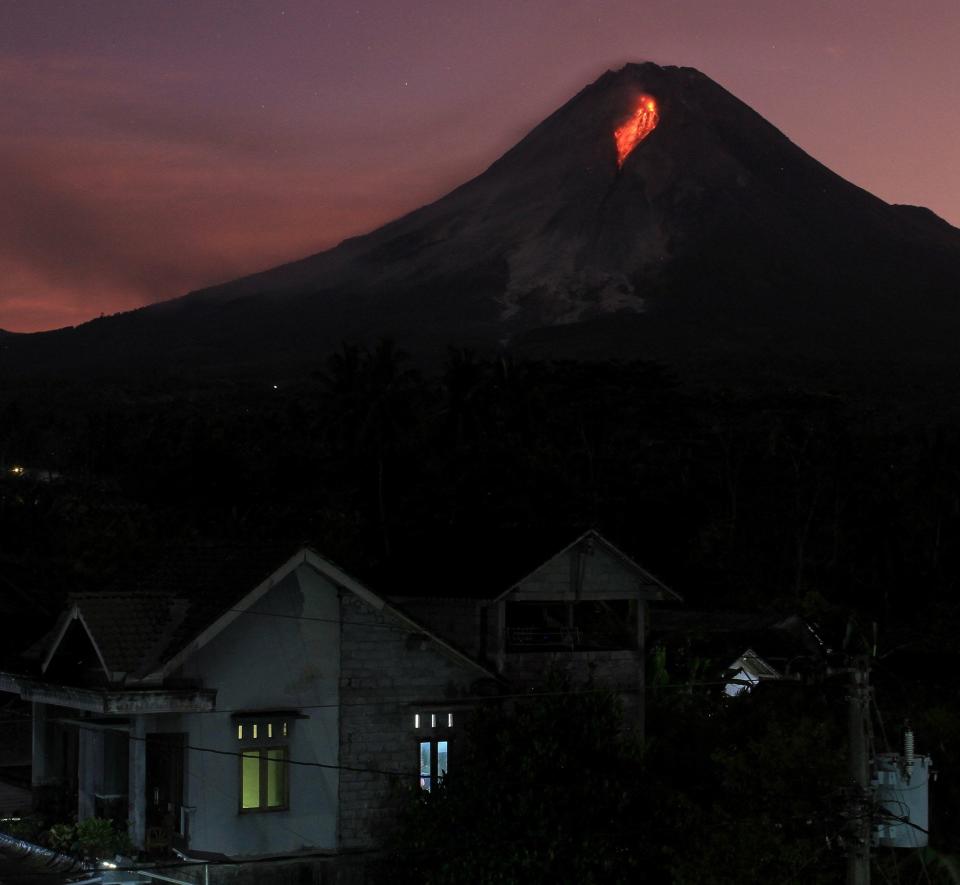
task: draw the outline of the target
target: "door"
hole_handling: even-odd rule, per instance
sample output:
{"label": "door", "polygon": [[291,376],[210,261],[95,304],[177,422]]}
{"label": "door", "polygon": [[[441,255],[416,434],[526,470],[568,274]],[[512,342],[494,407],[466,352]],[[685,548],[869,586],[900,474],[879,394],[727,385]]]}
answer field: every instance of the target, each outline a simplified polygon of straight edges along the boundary
{"label": "door", "polygon": [[164,840],[171,846],[184,846],[186,834],[182,831],[184,817],[181,811],[184,799],[184,779],[186,735],[182,733],[155,733],[146,735],[146,825],[148,832],[148,842],[152,841],[155,848],[161,848]]}

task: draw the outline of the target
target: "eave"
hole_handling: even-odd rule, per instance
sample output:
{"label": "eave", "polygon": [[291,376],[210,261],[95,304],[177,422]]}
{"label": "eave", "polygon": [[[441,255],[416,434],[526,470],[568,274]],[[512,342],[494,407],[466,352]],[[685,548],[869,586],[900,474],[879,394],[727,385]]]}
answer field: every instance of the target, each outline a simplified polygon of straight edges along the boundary
{"label": "eave", "polygon": [[127,715],[142,713],[179,713],[212,711],[215,707],[216,691],[207,689],[164,689],[160,688],[115,690],[105,689],[91,689],[51,683],[29,677],[0,672],[0,690],[18,695],[24,700],[102,714]]}

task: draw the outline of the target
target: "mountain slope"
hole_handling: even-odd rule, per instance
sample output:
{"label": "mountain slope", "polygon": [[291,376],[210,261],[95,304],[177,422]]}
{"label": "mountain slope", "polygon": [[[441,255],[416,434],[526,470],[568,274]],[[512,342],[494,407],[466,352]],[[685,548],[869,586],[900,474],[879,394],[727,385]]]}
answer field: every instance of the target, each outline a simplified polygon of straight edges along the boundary
{"label": "mountain slope", "polygon": [[[443,348],[447,343],[502,344],[535,352],[673,358],[791,352],[822,357],[948,357],[960,325],[956,288],[960,273],[960,231],[918,207],[890,206],[830,172],[739,100],[696,70],[641,64],[605,74],[550,116],[481,175],[430,205],[324,253],[162,304],[68,330],[6,344],[12,356],[47,351],[51,360],[233,362],[316,356],[348,338],[398,337],[409,347]],[[659,123],[619,167],[613,133],[644,94],[656,98]]]}

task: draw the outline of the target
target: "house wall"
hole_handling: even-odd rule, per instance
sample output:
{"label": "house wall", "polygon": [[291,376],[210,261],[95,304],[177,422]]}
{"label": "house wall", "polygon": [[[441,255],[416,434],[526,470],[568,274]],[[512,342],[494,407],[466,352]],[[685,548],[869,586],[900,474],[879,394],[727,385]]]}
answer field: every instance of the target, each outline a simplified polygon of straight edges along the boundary
{"label": "house wall", "polygon": [[[36,702],[32,703],[32,767],[31,776],[34,789],[49,787],[56,789],[65,789],[65,785],[76,778],[76,757],[69,752],[70,742],[73,731],[58,723],[58,718],[74,716],[76,712],[69,709]],[[74,736],[72,742],[77,743]]]}
{"label": "house wall", "polygon": [[551,672],[563,675],[574,690],[591,685],[619,693],[625,718],[631,725],[638,726],[642,718],[644,667],[643,657],[639,652],[630,650],[598,651],[563,651],[507,653],[504,659],[503,675],[510,681],[512,690],[518,691],[537,686],[542,686]]}
{"label": "house wall", "polygon": [[397,606],[437,635],[442,637],[455,647],[469,655],[478,659],[482,656],[481,639],[481,607],[484,601],[472,598],[414,597],[401,597],[396,599]]}
{"label": "house wall", "polygon": [[340,723],[341,765],[405,773],[401,778],[365,771],[340,771],[340,849],[349,850],[380,845],[389,826],[389,812],[400,790],[418,784],[418,742],[426,732],[413,729],[413,718],[416,711],[455,712],[455,726],[443,735],[451,741],[450,766],[456,766],[456,733],[463,716],[457,716],[456,698],[473,695],[475,682],[484,678],[482,670],[454,660],[440,651],[435,643],[420,641],[410,628],[348,593],[340,600],[342,613],[340,694],[342,705]]}
{"label": "house wall", "polygon": [[[563,674],[575,688],[589,683],[619,691],[626,721],[642,732],[644,725],[645,651],[647,599],[661,590],[599,542],[588,546],[582,544],[554,556],[521,582],[504,598],[491,605],[488,617],[489,628],[487,653],[514,688],[522,688],[542,684],[551,670]],[[565,601],[636,599],[636,649],[583,651],[507,652],[505,604],[509,601]]]}
{"label": "house wall", "polygon": [[[230,711],[301,709],[307,718],[293,721],[288,745],[290,760],[333,765],[338,764],[339,608],[338,589],[308,566],[302,566],[265,594],[250,611],[285,615],[281,618],[255,614],[241,614],[208,644],[191,656],[176,676],[198,680],[217,691],[217,712],[152,717],[143,722],[146,732],[187,732],[189,745],[235,754],[251,745],[238,743]],[[311,848],[334,849],[337,843],[338,774],[337,769],[290,765],[289,810],[240,813],[240,759],[236,756],[188,750],[185,777],[185,804],[194,808],[189,817],[190,848],[246,856]]]}
{"label": "house wall", "polygon": [[622,560],[597,543],[587,551],[580,545],[552,558],[516,586],[510,598],[518,600],[531,599],[596,599],[635,598],[639,591],[643,595],[655,595],[660,592],[657,586],[644,580],[632,569],[627,567]]}

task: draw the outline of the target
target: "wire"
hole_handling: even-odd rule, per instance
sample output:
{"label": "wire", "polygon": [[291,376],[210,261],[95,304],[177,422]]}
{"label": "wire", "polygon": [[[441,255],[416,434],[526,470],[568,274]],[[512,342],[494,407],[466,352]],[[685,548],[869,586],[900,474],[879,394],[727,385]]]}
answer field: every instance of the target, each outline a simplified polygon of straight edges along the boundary
{"label": "wire", "polygon": [[[363,773],[372,773],[400,777],[419,777],[419,774],[382,769],[369,768],[291,759],[287,758],[284,764],[306,767],[312,767],[331,770],[342,770]],[[107,725],[86,726],[75,719],[60,723],[79,730],[94,733],[102,733],[107,732],[127,735],[130,740],[151,744],[164,744],[163,740],[159,738],[142,737],[130,734],[128,729],[117,727],[113,728]],[[184,744],[183,749],[210,754],[240,758],[254,752],[256,748],[234,751]]]}
{"label": "wire", "polygon": [[[545,698],[602,694],[624,695],[642,693],[646,689],[629,687],[613,687],[615,688],[578,689],[548,692],[536,691],[490,695],[468,695],[438,700],[422,700],[414,699],[407,701],[400,699],[377,701],[336,702],[320,704],[295,704],[296,710],[326,709],[353,707],[417,706],[435,708],[468,704],[509,700],[536,700]],[[717,687],[731,685],[753,685],[747,680],[733,678],[725,680],[705,680],[654,686],[648,686],[648,690],[655,691],[701,687]],[[199,710],[181,711],[190,715],[250,713],[256,713],[248,708],[217,708],[210,710]],[[29,719],[31,713],[16,714]]]}
{"label": "wire", "polygon": [[374,628],[385,629],[403,632],[403,628],[396,624],[354,621],[310,616],[288,614],[275,612],[256,611],[248,609],[229,608],[223,613],[229,613],[286,619],[309,622],[327,623],[341,625],[360,626],[366,628]]}
{"label": "wire", "polygon": [[[900,816],[896,815],[884,808],[879,809],[879,810],[884,818],[896,821],[906,825],[923,833],[929,835],[930,831],[910,821],[909,816]],[[906,803],[897,803],[901,805]]]}
{"label": "wire", "polygon": [[886,752],[891,752],[891,747],[886,732],[883,720],[879,706],[876,702],[875,694],[871,692],[870,703],[872,704],[879,726],[882,741]]}
{"label": "wire", "polygon": [[[455,699],[459,702],[468,701],[487,702],[505,700],[536,700],[546,698],[596,694],[614,694],[639,693],[642,688],[617,690],[605,689],[570,690],[551,692],[529,692],[509,695],[483,696]],[[399,778],[419,778],[419,771],[403,771],[292,759],[287,758],[286,764],[302,767],[375,774]],[[128,730],[101,725],[95,726],[86,726],[76,720],[66,723],[80,730],[98,733],[108,732],[126,734],[130,740],[146,743],[163,743],[160,739],[130,735]],[[186,744],[183,749],[201,753],[238,758],[242,758],[253,749],[232,751]],[[382,701],[378,702],[359,702],[355,704],[339,704],[303,705],[297,709],[315,709],[345,706],[391,706],[403,703],[399,701]],[[710,686],[726,685],[738,680],[723,680],[695,683],[686,683],[660,687],[685,688],[695,685]],[[230,710],[197,711],[207,713],[219,713],[238,712]],[[30,719],[32,714],[23,713],[21,718]]]}
{"label": "wire", "polygon": [[[364,773],[373,773],[387,776],[404,777],[420,776],[418,774],[382,769],[360,767],[293,759],[288,758],[282,761],[287,765]],[[243,750],[234,751],[184,744],[183,749],[201,753],[238,758],[243,758],[254,752],[254,748]],[[94,728],[86,726],[74,721],[71,726],[90,732],[102,732],[109,731],[128,735],[130,740],[146,743],[164,744],[163,740],[131,735],[124,729],[119,728],[115,729],[102,726]]]}
{"label": "wire", "polygon": [[[205,789],[210,789],[216,792],[230,800],[235,802],[236,797],[214,783],[206,779],[202,773],[193,771],[193,766],[185,766],[186,770],[188,776],[197,779]],[[276,817],[276,822],[279,826],[299,839],[303,840],[301,844],[309,844],[310,839],[291,827],[283,820]],[[257,824],[261,825],[267,822],[262,816],[255,816],[254,817]]]}

